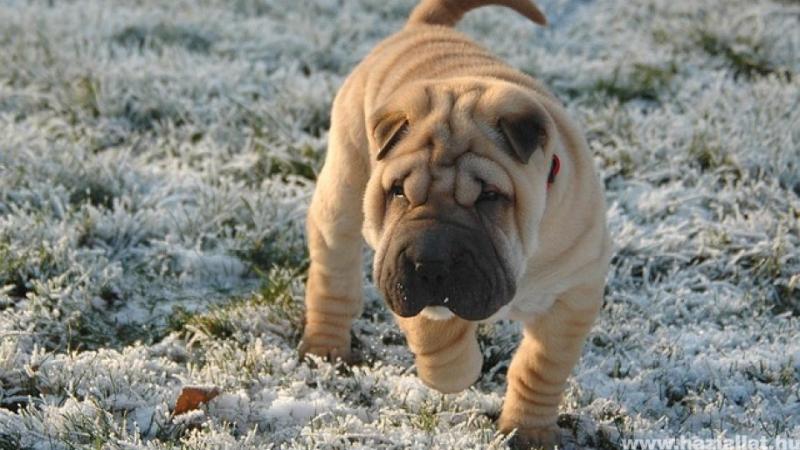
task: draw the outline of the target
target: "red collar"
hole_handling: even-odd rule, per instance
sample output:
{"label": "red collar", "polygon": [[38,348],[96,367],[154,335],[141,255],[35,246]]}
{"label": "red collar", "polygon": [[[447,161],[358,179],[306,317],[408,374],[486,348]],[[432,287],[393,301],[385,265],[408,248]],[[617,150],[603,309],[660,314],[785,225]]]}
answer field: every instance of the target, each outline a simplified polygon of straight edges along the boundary
{"label": "red collar", "polygon": [[560,170],[560,161],[557,155],[553,155],[550,171],[547,180],[547,187],[549,188],[555,180],[556,176]]}

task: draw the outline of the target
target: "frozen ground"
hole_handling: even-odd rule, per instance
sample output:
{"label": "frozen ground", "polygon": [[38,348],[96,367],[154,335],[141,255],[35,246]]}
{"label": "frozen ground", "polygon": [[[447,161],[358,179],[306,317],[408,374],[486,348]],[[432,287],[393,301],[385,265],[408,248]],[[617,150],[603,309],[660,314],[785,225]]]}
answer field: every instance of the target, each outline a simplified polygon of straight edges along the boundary
{"label": "frozen ground", "polygon": [[[325,147],[330,101],[346,73],[377,41],[400,27],[413,1],[377,0],[1,1],[0,11],[0,448],[398,448],[504,448],[492,425],[501,405],[505,371],[519,331],[506,322],[483,330],[484,375],[474,389],[445,397],[422,386],[415,376],[410,355],[372,287],[367,283],[368,304],[354,334],[365,361],[353,367],[298,362],[295,349],[300,332],[305,253],[302,220]],[[571,380],[559,424],[584,448],[616,449],[629,437],[800,436],[800,2],[787,0],[540,0],[553,25],[543,30],[505,10],[492,8],[471,14],[460,27],[521,69],[538,75],[561,97],[586,129],[608,192],[610,222],[617,245],[603,311]],[[215,385],[223,393],[201,409],[172,419],[169,414],[183,385]]]}

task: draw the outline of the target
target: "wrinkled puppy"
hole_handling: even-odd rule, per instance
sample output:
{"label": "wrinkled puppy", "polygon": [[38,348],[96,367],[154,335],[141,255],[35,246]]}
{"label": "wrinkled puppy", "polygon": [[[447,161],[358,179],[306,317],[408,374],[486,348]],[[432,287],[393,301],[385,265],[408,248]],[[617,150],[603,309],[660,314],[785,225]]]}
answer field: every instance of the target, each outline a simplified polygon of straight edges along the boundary
{"label": "wrinkled puppy", "polygon": [[452,28],[465,12],[487,4],[505,5],[539,24],[546,23],[543,15],[529,0],[424,0],[413,11],[404,29],[379,44],[349,76],[334,101],[328,151],[308,215],[308,233],[311,263],[306,294],[306,324],[300,352],[347,360],[350,354],[350,329],[362,306],[361,266],[362,235],[375,252],[373,277],[405,333],[423,382],[446,394],[467,388],[479,377],[482,360],[476,337],[477,323],[503,318],[523,321],[525,335],[508,369],[508,388],[499,423],[501,431],[517,430],[524,443],[551,444],[556,440],[557,411],[567,377],[579,357],[584,340],[600,308],[612,246],[606,227],[604,195],[583,136],[559,103],[539,82],[508,66]]}

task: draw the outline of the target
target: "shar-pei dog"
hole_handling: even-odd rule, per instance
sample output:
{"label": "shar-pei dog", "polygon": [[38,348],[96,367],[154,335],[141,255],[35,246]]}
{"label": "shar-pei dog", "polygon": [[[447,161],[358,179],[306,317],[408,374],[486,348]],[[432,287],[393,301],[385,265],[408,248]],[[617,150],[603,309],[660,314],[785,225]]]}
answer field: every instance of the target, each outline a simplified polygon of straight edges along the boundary
{"label": "shar-pei dog", "polygon": [[558,441],[557,415],[566,380],[579,357],[586,336],[600,309],[612,246],[607,228],[603,187],[596,173],[584,136],[556,98],[542,84],[501,61],[452,27],[468,10],[487,5],[503,5],[544,26],[546,18],[530,0],[423,0],[412,12],[404,29],[380,43],[349,75],[334,100],[328,150],[307,217],[310,263],[306,293],[306,324],[299,352],[347,360],[351,353],[351,326],[362,310],[362,236],[374,250],[373,277],[399,324],[415,357],[418,374],[425,384],[446,394],[462,390],[474,383],[481,374],[482,357],[476,337],[477,324],[507,318],[523,322],[524,335],[507,372],[508,388],[497,427],[504,432],[516,431],[517,443],[551,446]]}

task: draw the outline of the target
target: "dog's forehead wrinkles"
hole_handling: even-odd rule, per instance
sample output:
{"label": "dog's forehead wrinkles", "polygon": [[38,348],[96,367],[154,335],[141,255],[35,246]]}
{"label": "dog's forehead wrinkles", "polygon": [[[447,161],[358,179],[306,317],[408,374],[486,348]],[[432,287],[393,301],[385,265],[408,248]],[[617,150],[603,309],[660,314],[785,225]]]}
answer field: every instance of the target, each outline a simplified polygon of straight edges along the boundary
{"label": "dog's forehead wrinkles", "polygon": [[429,89],[425,90],[430,96],[432,108],[428,116],[422,121],[429,124],[431,148],[431,164],[442,165],[452,164],[460,155],[469,150],[469,145],[476,125],[473,117],[475,108],[484,90],[480,88],[470,88],[462,91],[451,89],[443,90]]}
{"label": "dog's forehead wrinkles", "polygon": [[431,178],[430,193],[434,194],[441,193],[448,193],[453,192],[455,184],[455,174],[456,168],[453,166],[432,166],[430,169]]}
{"label": "dog's forehead wrinkles", "polygon": [[402,180],[408,199],[413,206],[424,204],[432,197],[458,198],[458,203],[469,204],[474,190],[480,190],[480,184],[474,170],[464,171],[463,157],[467,155],[479,156],[481,147],[493,146],[495,139],[485,129],[490,126],[478,117],[477,107],[487,91],[481,87],[469,86],[443,89],[429,85],[420,90],[426,98],[411,102],[416,106],[407,112],[411,120],[411,131],[404,149],[388,159],[394,162],[385,174],[384,184],[386,188],[397,180]]}
{"label": "dog's forehead wrinkles", "polygon": [[423,119],[424,129],[429,130],[428,135],[431,150],[430,159],[431,162],[441,160],[446,153],[447,148],[453,134],[450,126],[449,119],[452,113],[452,109],[455,99],[450,91],[432,91],[432,109],[428,116]]}

